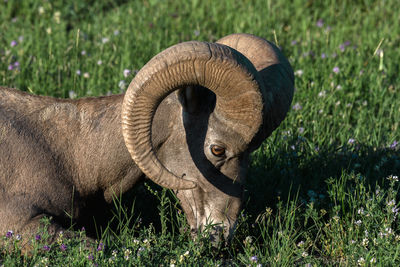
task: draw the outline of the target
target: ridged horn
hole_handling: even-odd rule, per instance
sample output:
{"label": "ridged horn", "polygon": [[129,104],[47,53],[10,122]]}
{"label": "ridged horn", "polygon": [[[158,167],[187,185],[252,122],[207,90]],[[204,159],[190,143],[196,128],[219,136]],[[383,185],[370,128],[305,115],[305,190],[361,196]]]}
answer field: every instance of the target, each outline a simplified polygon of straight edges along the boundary
{"label": "ridged horn", "polygon": [[264,39],[253,35],[240,33],[241,34],[232,34],[218,40],[217,43],[226,45],[238,51],[251,61],[257,70],[264,86],[260,86],[266,90],[262,91],[264,106],[264,112],[263,125],[253,141],[254,147],[258,147],[280,124],[284,119],[292,101],[294,90],[294,74],[291,66],[278,47]]}
{"label": "ridged horn", "polygon": [[153,149],[151,141],[151,130],[152,120],[156,110],[161,101],[173,91],[185,86],[198,85],[205,87],[214,92],[217,100],[215,111],[226,120],[233,121],[240,127],[236,127],[245,141],[250,142],[262,124],[262,110],[263,106],[260,85],[257,71],[248,59],[233,49],[220,44],[200,42],[186,42],[171,47],[163,51],[150,60],[137,74],[130,84],[125,95],[122,108],[122,130],[126,145],[133,159],[146,176],[161,186],[172,189],[189,189],[197,186],[194,182],[180,178],[166,169],[158,159]]}

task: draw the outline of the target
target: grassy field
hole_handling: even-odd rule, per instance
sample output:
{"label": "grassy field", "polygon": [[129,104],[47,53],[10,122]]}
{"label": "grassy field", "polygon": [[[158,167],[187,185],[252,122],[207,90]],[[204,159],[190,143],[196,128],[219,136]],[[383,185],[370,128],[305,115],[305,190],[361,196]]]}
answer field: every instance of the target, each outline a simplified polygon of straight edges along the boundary
{"label": "grassy field", "polygon": [[[290,5],[285,1],[209,1],[179,1],[165,0],[125,1],[121,0],[91,1],[22,1],[0,0],[0,84],[39,94],[71,98],[119,93],[125,89],[135,74],[150,58],[171,45],[188,40],[214,41],[230,33],[241,32],[251,33],[275,42],[289,59],[296,74],[294,101],[287,118],[253,155],[246,186],[247,197],[235,236],[230,244],[213,247],[204,233],[194,242],[186,231],[187,223],[172,193],[150,184],[115,202],[113,227],[99,230],[100,241],[90,249],[82,245],[81,238],[68,239],[62,237],[51,247],[46,242],[46,220],[34,243],[36,249],[29,259],[19,255],[17,233],[0,233],[1,238],[17,249],[13,251],[3,248],[0,254],[0,266],[24,265],[47,266],[93,266],[117,265],[149,266],[154,265],[245,266],[400,266],[399,188],[400,164],[400,23],[400,10],[396,0],[378,1],[308,1],[294,0]],[[83,238],[86,232],[82,229],[76,232]]]}

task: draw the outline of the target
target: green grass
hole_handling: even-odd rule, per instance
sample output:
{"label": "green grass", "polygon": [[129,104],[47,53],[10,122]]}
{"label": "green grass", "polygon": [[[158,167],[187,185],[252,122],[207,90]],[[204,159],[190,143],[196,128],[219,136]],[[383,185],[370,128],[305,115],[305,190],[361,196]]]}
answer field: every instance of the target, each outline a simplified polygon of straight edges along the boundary
{"label": "green grass", "polygon": [[[115,202],[113,226],[99,231],[104,248],[97,250],[99,243],[85,246],[81,241],[86,231],[77,231],[77,238],[69,239],[62,237],[48,252],[42,247],[46,245],[46,220],[41,230],[41,239],[34,241],[36,250],[30,258],[19,256],[17,236],[3,237],[15,250],[1,249],[0,265],[66,265],[70,266],[113,265],[237,265],[288,266],[310,264],[314,266],[339,265],[350,266],[361,265],[398,266],[400,262],[400,228],[397,213],[399,184],[392,176],[400,176],[400,143],[400,65],[400,27],[398,20],[400,13],[397,1],[294,1],[290,4],[286,1],[110,1],[23,1],[1,0],[0,8],[0,84],[43,95],[62,97],[77,97],[118,93],[124,90],[134,75],[150,58],[169,46],[187,40],[213,41],[233,32],[252,33],[277,43],[289,59],[296,73],[293,107],[282,124],[253,155],[246,188],[247,199],[232,244],[213,247],[204,232],[194,241],[190,237],[184,215],[172,193],[154,186],[136,188],[135,193]],[[60,250],[61,243],[67,246],[66,251]],[[130,75],[124,75],[124,69],[130,70]]]}

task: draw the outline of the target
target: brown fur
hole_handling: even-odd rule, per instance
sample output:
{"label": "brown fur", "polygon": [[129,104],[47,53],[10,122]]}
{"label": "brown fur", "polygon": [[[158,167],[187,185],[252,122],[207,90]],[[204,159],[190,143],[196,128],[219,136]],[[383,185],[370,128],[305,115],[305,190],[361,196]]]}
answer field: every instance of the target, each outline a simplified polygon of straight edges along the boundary
{"label": "brown fur", "polygon": [[[101,215],[106,204],[111,202],[113,196],[127,191],[144,178],[142,173],[131,158],[125,146],[121,131],[120,117],[123,95],[73,100],[61,99],[33,95],[13,89],[0,87],[0,233],[6,233],[9,229],[27,238],[35,234],[40,225],[39,221],[44,216],[54,217],[49,230],[54,235],[68,227],[72,214],[72,221],[82,224],[93,223],[92,218],[97,212]],[[247,163],[247,145],[224,124],[212,115],[216,97],[206,89],[195,90],[194,96],[191,88],[169,95],[160,105],[153,120],[152,142],[162,163],[176,174],[196,180],[198,186],[192,190],[176,191],[192,229],[196,230],[207,222],[223,223],[228,230],[226,236],[233,230],[237,214],[240,210],[242,191],[241,183]],[[221,161],[210,156],[209,143],[217,139],[225,143],[229,150],[230,156]]]}

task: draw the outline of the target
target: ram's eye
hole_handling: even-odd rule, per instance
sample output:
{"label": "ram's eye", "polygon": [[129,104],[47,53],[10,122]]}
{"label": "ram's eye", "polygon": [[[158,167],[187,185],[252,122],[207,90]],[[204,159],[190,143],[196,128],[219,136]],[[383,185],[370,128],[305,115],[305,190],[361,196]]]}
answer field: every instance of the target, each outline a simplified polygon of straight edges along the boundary
{"label": "ram's eye", "polygon": [[211,147],[211,151],[214,156],[221,157],[225,155],[225,148],[222,147],[217,145],[212,145]]}

